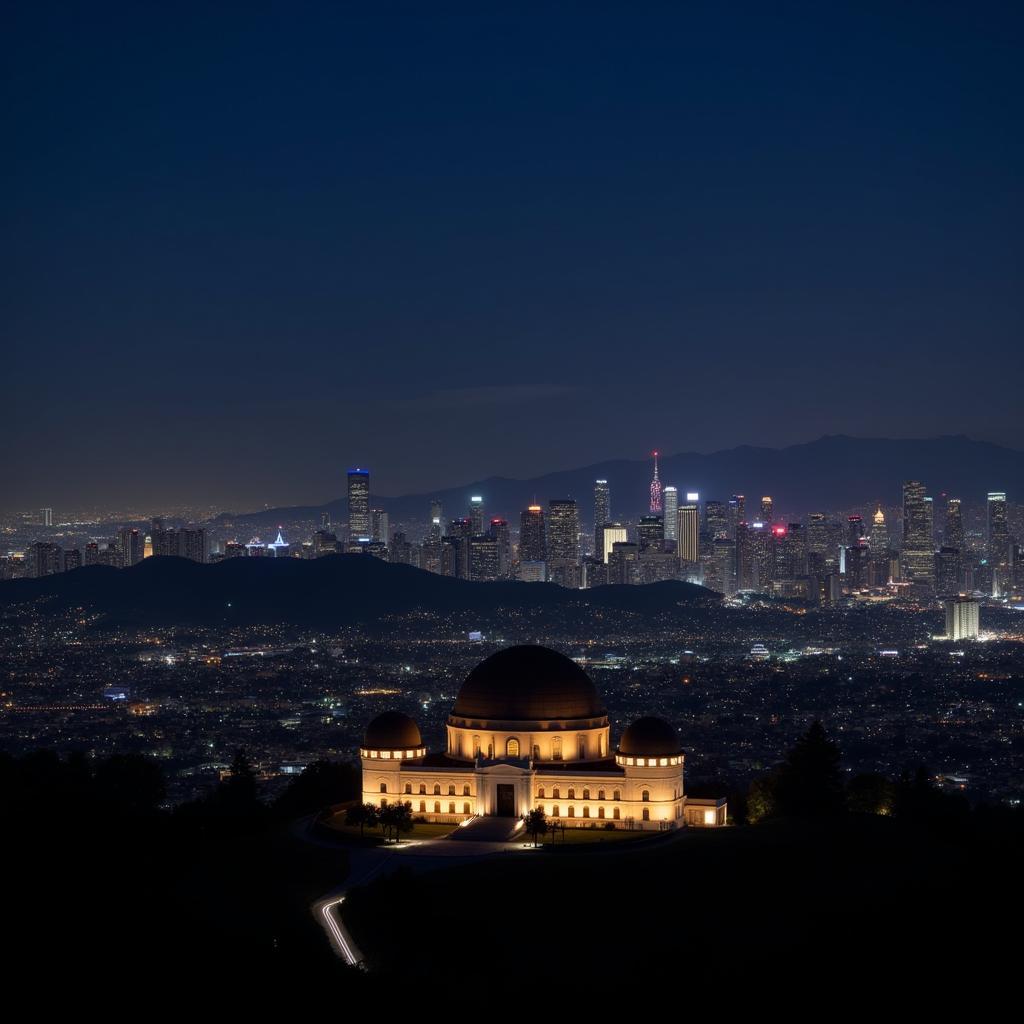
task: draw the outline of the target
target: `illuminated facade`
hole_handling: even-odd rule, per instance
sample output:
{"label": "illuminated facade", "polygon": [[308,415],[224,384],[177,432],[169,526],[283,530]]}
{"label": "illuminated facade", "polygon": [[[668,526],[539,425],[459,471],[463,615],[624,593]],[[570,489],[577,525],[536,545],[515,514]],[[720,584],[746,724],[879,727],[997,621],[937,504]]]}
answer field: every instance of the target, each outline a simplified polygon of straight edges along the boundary
{"label": "illuminated facade", "polygon": [[674,728],[658,718],[641,718],[629,725],[613,748],[609,719],[592,681],[575,662],[545,647],[526,645],[501,650],[477,666],[464,682],[447,723],[447,750],[432,754],[423,742],[415,721],[394,711],[379,716],[368,726],[361,751],[363,801],[380,806],[397,801],[411,803],[413,814],[437,822],[459,822],[478,815],[521,818],[538,806],[548,818],[570,827],[605,827],[662,830],[683,826],[714,827],[726,824],[725,799],[688,799],[683,788],[684,755]]}

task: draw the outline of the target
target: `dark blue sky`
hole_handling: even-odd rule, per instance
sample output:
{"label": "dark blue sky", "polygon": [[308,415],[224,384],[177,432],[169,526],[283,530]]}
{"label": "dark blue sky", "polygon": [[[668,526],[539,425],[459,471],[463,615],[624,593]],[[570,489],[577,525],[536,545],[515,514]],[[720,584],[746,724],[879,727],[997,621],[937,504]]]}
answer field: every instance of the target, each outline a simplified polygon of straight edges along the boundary
{"label": "dark blue sky", "polygon": [[1,507],[206,501],[243,507],[334,498],[347,463],[369,463],[381,494],[426,489],[495,473],[518,476],[661,448],[706,451],[742,443],[781,445],[833,432],[910,437],[959,432],[1024,448],[1021,382],[1024,8],[1009,4],[509,5],[506,15],[443,4],[64,5],[26,2],[8,10],[3,27],[3,223]]}

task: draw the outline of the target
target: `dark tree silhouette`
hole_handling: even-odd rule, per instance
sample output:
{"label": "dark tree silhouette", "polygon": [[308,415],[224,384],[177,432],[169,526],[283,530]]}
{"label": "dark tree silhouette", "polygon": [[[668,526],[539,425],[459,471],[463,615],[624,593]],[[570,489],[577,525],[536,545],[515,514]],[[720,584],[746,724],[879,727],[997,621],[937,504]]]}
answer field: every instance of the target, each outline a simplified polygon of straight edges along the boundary
{"label": "dark tree silhouette", "polygon": [[861,773],[853,777],[847,785],[847,804],[850,811],[856,813],[878,815],[891,815],[894,809],[895,791],[891,782],[884,776],[878,773]]}
{"label": "dark tree silhouette", "polygon": [[828,738],[820,722],[815,720],[805,734],[801,735],[779,769],[774,788],[776,814],[785,817],[820,818],[836,815],[845,810],[845,798],[840,769],[840,752],[838,746]]}
{"label": "dark tree silhouette", "polygon": [[380,810],[380,821],[382,826],[386,831],[387,839],[393,837],[395,842],[400,842],[402,832],[411,832],[414,827],[411,802],[390,804]]}
{"label": "dark tree silhouette", "polygon": [[166,796],[166,787],[161,769],[154,761],[140,754],[114,755],[96,765],[94,779],[97,796],[102,801],[118,808],[138,814],[154,812]]}
{"label": "dark tree silhouette", "polygon": [[546,835],[547,827],[546,815],[542,808],[537,807],[529,811],[526,818],[526,829],[533,839],[534,846],[539,846],[541,841],[540,837]]}
{"label": "dark tree silhouette", "polygon": [[346,814],[346,825],[359,825],[361,839],[364,835],[365,827],[376,828],[380,820],[380,811],[375,805],[368,803],[358,803],[349,808]]}
{"label": "dark tree silhouette", "polygon": [[310,763],[303,772],[293,780],[275,803],[275,810],[288,817],[313,813],[331,805],[341,803],[356,797],[359,791],[360,777],[358,770],[349,762],[336,762],[323,759]]}

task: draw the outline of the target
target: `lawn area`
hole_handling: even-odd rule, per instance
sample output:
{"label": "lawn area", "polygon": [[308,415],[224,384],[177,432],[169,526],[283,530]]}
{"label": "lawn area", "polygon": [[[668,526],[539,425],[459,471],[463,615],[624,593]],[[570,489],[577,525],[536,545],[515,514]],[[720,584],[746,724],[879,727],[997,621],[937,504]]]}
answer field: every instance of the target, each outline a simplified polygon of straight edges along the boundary
{"label": "lawn area", "polygon": [[[607,843],[616,843],[653,837],[662,834],[650,831],[618,829],[614,830],[579,828],[567,828],[564,832],[560,830],[555,837],[555,846]],[[549,834],[545,839],[545,845],[551,846],[551,838]]]}
{"label": "lawn area", "polygon": [[[439,838],[449,834],[455,826],[445,823],[417,823],[411,832],[403,835],[402,840]],[[345,812],[341,811],[323,821],[323,825],[342,837],[360,839],[360,829],[358,825],[349,825],[345,823]],[[363,832],[363,841],[383,843],[383,834],[379,828],[366,828]]]}

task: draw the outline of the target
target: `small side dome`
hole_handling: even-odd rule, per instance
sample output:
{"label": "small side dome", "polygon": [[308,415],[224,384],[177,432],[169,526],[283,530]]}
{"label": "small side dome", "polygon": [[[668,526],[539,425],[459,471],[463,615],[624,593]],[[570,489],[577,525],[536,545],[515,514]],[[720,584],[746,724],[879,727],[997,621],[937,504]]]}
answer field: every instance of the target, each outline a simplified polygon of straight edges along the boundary
{"label": "small side dome", "polygon": [[378,749],[406,749],[420,747],[422,743],[420,731],[417,724],[411,717],[399,712],[389,711],[374,718],[367,727],[363,743],[364,747]]}
{"label": "small side dome", "polygon": [[622,734],[618,750],[620,754],[645,757],[678,755],[682,749],[675,729],[662,719],[654,717],[642,717],[631,723]]}

